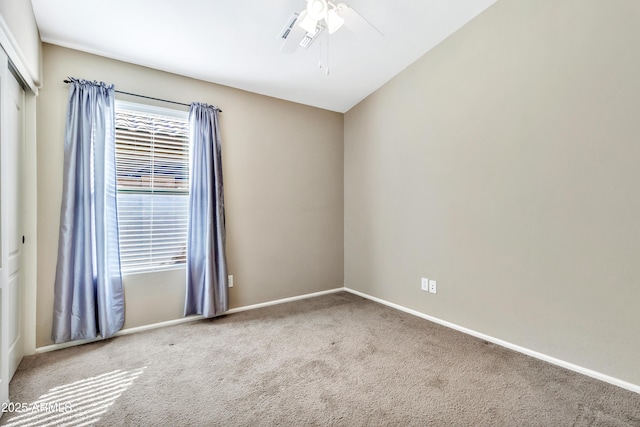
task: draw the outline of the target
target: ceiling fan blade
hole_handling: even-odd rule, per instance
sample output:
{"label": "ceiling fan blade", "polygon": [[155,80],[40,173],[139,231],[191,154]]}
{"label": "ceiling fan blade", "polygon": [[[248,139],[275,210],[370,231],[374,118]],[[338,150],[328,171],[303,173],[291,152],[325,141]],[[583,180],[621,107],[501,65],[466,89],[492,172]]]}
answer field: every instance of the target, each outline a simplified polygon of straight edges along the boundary
{"label": "ceiling fan blade", "polygon": [[343,25],[356,35],[365,39],[372,37],[384,37],[383,33],[365,18],[353,9],[344,3],[341,3],[336,6],[337,12],[345,21]]}
{"label": "ceiling fan blade", "polygon": [[280,52],[285,53],[294,53],[297,49],[301,41],[304,37],[306,32],[298,24],[300,16],[298,13],[292,15],[287,26],[285,28],[281,33],[280,37],[283,41],[280,48]]}

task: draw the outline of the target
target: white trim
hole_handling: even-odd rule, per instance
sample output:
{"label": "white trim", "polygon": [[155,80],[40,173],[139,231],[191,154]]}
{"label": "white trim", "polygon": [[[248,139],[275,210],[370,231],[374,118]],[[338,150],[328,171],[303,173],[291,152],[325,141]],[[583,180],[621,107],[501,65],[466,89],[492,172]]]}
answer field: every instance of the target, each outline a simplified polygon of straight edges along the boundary
{"label": "white trim", "polygon": [[225,313],[230,314],[271,306],[305,299],[311,298],[334,293],[340,292],[345,290],[345,288],[336,288],[334,289],[307,294],[276,300],[268,302],[230,309]]}
{"label": "white trim", "polygon": [[10,61],[22,78],[28,87],[34,94],[38,95],[38,88],[33,79],[26,66],[27,62],[24,57],[22,52],[19,47],[19,45],[15,39],[2,15],[0,15],[0,46],[4,49],[8,56]]}
{"label": "white trim", "polygon": [[[475,337],[526,355],[611,384],[636,393],[640,393],[640,386],[602,373],[567,362],[562,360],[470,329],[405,307],[355,290],[345,286],[344,287],[261,303],[230,309],[225,314],[231,314],[315,297],[345,291],[404,312]],[[121,336],[159,328],[187,323],[204,319],[200,314],[188,317],[147,325],[125,329],[118,332],[113,336]],[[74,341],[40,347],[36,349],[36,353],[43,353],[102,340],[101,336],[94,339]]]}
{"label": "white trim", "polygon": [[148,325],[144,325],[136,327],[129,328],[122,330],[118,331],[114,336],[120,336],[132,334],[136,333],[170,326],[174,326],[185,323],[188,323],[204,319],[204,316],[200,315],[194,315],[186,317],[157,323]]}
{"label": "white trim", "polygon": [[611,384],[636,393],[640,393],[640,386],[590,369],[579,366],[533,350],[490,336],[476,331],[405,307],[349,288],[345,286],[344,290],[348,292],[390,307],[424,319],[475,337],[501,346],[526,355],[573,371]]}
{"label": "white trim", "polygon": [[23,175],[24,179],[23,202],[24,215],[23,232],[25,236],[25,242],[23,246],[24,300],[22,317],[23,322],[24,356],[35,354],[36,345],[37,305],[37,244],[38,240],[37,231],[37,176],[38,172],[37,163],[36,114],[36,94],[25,91],[25,129],[24,141],[25,145],[24,158],[24,170]]}
{"label": "white trim", "polygon": [[36,353],[43,353],[51,351],[58,350],[66,348],[94,342],[102,340],[100,336],[95,338],[82,340],[78,340],[66,342],[58,344],[54,344],[46,346],[36,348]]}
{"label": "white trim", "polygon": [[159,107],[158,106],[134,102],[124,101],[115,98],[115,108],[118,109],[133,111],[140,113],[151,115],[172,117],[187,120],[189,116],[189,111],[185,111],[184,109]]}
{"label": "white trim", "polygon": [[[336,288],[329,290],[323,291],[261,303],[242,307],[232,308],[223,314],[230,314],[286,303],[344,291],[344,288]],[[146,325],[124,329],[115,333],[113,337],[120,336],[171,326],[187,323],[204,319],[203,315],[196,315],[187,317]],[[36,353],[43,353],[94,342],[102,340],[102,336],[90,339],[72,341],[58,344],[54,344],[36,348]]]}

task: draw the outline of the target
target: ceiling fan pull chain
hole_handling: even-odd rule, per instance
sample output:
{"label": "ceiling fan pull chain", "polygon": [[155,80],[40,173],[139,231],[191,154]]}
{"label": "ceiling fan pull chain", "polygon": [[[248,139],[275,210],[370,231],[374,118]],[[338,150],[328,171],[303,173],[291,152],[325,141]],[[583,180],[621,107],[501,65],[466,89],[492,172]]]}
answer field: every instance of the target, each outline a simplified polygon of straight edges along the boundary
{"label": "ceiling fan pull chain", "polygon": [[325,73],[326,76],[329,76],[329,32],[325,31],[324,52]]}
{"label": "ceiling fan pull chain", "polygon": [[325,43],[326,42],[322,41],[320,43],[320,51],[318,65],[319,70],[322,70],[323,68],[323,64],[325,56],[324,57]]}

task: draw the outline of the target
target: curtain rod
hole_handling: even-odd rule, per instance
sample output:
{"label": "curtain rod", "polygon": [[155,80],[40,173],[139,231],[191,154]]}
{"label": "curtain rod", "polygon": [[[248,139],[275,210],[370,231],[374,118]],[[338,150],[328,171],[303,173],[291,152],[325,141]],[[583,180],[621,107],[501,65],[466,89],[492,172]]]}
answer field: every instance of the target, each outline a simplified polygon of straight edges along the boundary
{"label": "curtain rod", "polygon": [[[133,96],[162,102],[169,103],[190,107],[190,104],[183,103],[169,100],[142,95],[116,90],[114,89],[115,92],[121,94]],[[72,81],[64,79],[63,82],[68,84]],[[222,112],[222,110],[221,109],[216,107],[217,111]]]}

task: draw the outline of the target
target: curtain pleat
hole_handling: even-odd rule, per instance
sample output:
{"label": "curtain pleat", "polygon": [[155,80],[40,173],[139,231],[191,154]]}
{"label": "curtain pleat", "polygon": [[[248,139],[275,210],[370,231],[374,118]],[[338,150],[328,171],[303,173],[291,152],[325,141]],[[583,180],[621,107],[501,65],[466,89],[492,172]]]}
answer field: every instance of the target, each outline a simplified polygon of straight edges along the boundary
{"label": "curtain pleat", "polygon": [[218,111],[216,107],[198,103],[191,104],[189,117],[190,135],[190,202],[187,244],[187,279],[185,309],[185,315],[200,314],[206,317],[213,317],[228,311],[227,267],[225,249],[225,218],[220,135],[218,125]]}
{"label": "curtain pleat", "polygon": [[54,312],[52,338],[55,343],[84,339],[95,338],[99,334],[104,338],[110,337],[121,328],[124,322],[124,297],[120,266],[116,196],[114,90],[113,85],[75,79],[71,79],[67,116],[64,152],[63,195],[61,210],[57,265],[54,289]]}

